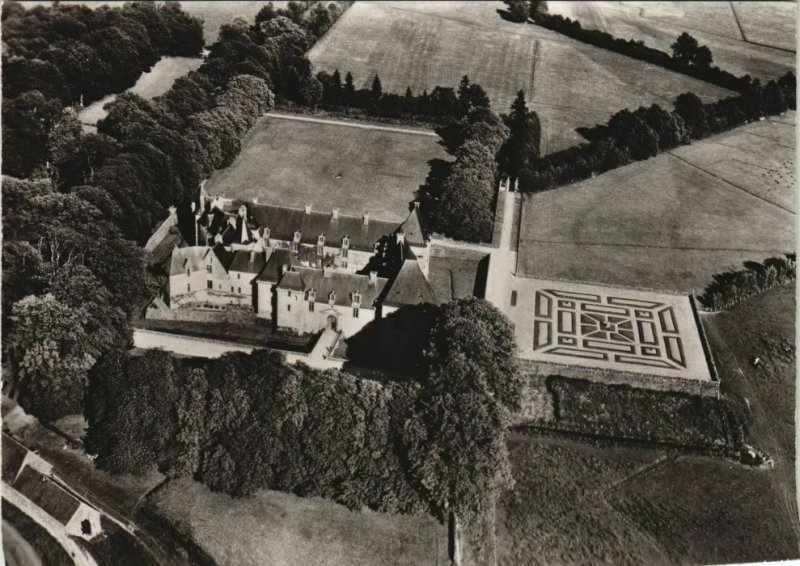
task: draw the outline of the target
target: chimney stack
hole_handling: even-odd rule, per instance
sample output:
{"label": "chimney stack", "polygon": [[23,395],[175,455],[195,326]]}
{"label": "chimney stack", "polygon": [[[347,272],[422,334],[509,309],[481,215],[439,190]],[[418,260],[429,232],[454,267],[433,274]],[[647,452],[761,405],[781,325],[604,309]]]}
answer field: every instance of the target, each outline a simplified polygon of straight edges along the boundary
{"label": "chimney stack", "polygon": [[419,200],[415,200],[413,203],[414,210],[415,209],[419,209],[420,205],[420,201]]}
{"label": "chimney stack", "polygon": [[312,205],[311,204],[307,204],[304,206],[304,210],[306,215],[311,214],[312,209]]}
{"label": "chimney stack", "polygon": [[401,228],[396,234],[396,243],[399,245],[403,245],[405,242],[405,234],[404,232]]}
{"label": "chimney stack", "polygon": [[363,225],[366,226],[369,224],[369,215],[370,214],[366,213],[363,216]]}
{"label": "chimney stack", "polygon": [[337,208],[333,208],[332,211],[332,219],[336,220],[337,218],[338,220],[339,210],[338,208]]}
{"label": "chimney stack", "polygon": [[369,284],[370,286],[374,286],[376,284],[377,280],[377,271],[370,271],[369,274]]}

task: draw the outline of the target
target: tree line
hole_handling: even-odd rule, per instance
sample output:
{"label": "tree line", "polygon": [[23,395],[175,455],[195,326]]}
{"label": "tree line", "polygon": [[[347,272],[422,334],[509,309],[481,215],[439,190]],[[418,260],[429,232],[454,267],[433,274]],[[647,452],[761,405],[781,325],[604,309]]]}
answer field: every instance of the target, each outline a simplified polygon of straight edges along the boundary
{"label": "tree line", "polygon": [[795,254],[788,254],[782,257],[771,257],[762,262],[747,262],[744,269],[715,275],[712,283],[708,285],[699,299],[704,307],[711,310],[721,310],[731,307],[744,300],[778,286],[789,284],[796,280]]}
{"label": "tree line", "polygon": [[465,522],[488,508],[496,491],[512,481],[504,437],[512,412],[518,410],[523,380],[515,365],[513,328],[496,308],[481,299],[469,298],[442,305],[427,327],[429,339],[425,373],[418,381],[382,384],[337,371],[318,371],[302,365],[289,366],[277,352],[257,351],[251,355],[233,354],[214,361],[179,360],[157,350],[131,356],[120,351],[106,356],[93,372],[86,413],[89,425],[85,446],[100,468],[116,473],[143,474],[156,467],[170,477],[190,475],[217,491],[240,497],[264,488],[329,498],[354,509],[366,507],[381,511],[409,513],[429,512],[442,519],[452,510]]}
{"label": "tree line", "polygon": [[97,100],[108,94],[123,91],[133,85],[142,73],[165,55],[198,56],[203,46],[202,23],[183,12],[177,4],[132,3],[113,8],[102,6],[95,10],[79,5],[38,6],[27,10],[18,2],[5,2],[2,8],[3,48],[3,150],[4,172],[17,176],[31,176],[46,163],[48,132],[58,120],[63,107]]}
{"label": "tree line", "polygon": [[347,72],[343,83],[338,69],[331,73],[320,71],[316,76],[323,88],[320,106],[330,109],[344,111],[357,110],[371,116],[397,118],[413,118],[443,124],[451,124],[467,115],[472,108],[490,106],[489,99],[484,89],[478,84],[470,82],[467,76],[463,77],[457,88],[438,86],[434,87],[430,93],[426,89],[415,95],[409,86],[403,95],[384,92],[379,75],[375,75],[369,88],[356,88],[352,74]]}
{"label": "tree line", "polygon": [[746,92],[753,80],[749,75],[739,77],[716,66],[712,66],[713,56],[710,48],[698,44],[697,40],[687,33],[683,32],[671,46],[672,54],[645,45],[644,41],[631,39],[623,40],[603,31],[583,28],[579,21],[556,14],[550,14],[540,8],[539,2],[530,2],[515,0],[506,2],[508,8],[507,19],[521,23],[531,21],[537,25],[557,32],[582,42],[652,64],[738,92]]}
{"label": "tree line", "polygon": [[625,109],[614,114],[606,125],[593,128],[590,142],[528,161],[517,170],[521,190],[535,192],[586,179],[597,173],[604,172],[637,160],[647,159],[662,151],[719,133],[769,115],[776,115],[796,107],[796,89],[794,73],[788,72],[777,81],[771,80],[763,87],[758,79],[754,80],[743,94],[705,104],[694,93],[683,93],[676,98],[673,111],[669,111],[655,104],[632,111]]}
{"label": "tree line", "polygon": [[[242,40],[234,25],[223,29],[206,62],[196,71],[178,80],[166,94],[148,102],[133,94],[121,94],[111,106],[108,116],[98,124],[98,133],[83,133],[74,108],[65,108],[46,138],[46,159],[50,161],[50,177],[33,180],[3,178],[3,342],[5,358],[12,370],[11,388],[27,411],[47,421],[80,411],[88,382],[87,373],[108,349],[130,346],[129,318],[139,312],[158,289],[141,246],[172,204],[196,200],[200,180],[234,159],[244,135],[258,117],[271,108],[274,96],[268,86],[269,75],[262,66],[249,65],[254,57],[266,55],[262,46]],[[281,59],[262,59],[279,67]]]}

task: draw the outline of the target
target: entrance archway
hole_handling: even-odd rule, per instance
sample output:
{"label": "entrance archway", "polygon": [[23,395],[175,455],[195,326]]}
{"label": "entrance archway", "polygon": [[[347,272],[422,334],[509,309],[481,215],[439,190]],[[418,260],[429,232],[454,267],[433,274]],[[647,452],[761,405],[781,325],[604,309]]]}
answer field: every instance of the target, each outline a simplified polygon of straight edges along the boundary
{"label": "entrance archway", "polygon": [[334,315],[329,315],[327,318],[327,328],[334,331],[337,331],[337,323],[338,325],[337,317]]}

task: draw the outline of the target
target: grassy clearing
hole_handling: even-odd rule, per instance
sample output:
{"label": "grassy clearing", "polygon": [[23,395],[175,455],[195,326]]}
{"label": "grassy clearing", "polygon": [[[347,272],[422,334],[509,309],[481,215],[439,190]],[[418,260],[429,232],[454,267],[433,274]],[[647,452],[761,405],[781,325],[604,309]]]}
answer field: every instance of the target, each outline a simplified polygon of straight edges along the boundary
{"label": "grassy clearing", "polygon": [[603,499],[603,491],[636,471],[657,461],[664,453],[659,451],[617,447],[598,447],[561,438],[553,438],[513,431],[508,440],[515,482],[514,489],[504,494],[498,501],[496,530],[498,565],[529,564],[602,563],[626,564],[631,563],[647,564],[663,562],[658,551],[644,534],[630,527]]}
{"label": "grassy clearing", "polygon": [[529,106],[538,112],[543,124],[543,151],[550,152],[581,143],[582,139],[574,129],[606,122],[611,115],[623,108],[655,103],[670,105],[677,94],[691,90],[707,101],[729,96],[730,92],[697,80],[578,42],[534,25],[519,25],[503,20],[496,11],[505,7],[501,2],[360,2],[348,10],[332,29],[308,54],[316,70],[352,72],[357,86],[368,86],[375,74],[379,74],[385,91],[402,93],[409,85],[415,93],[440,85],[455,87],[464,73],[485,88],[497,110],[506,113],[517,90],[524,89],[532,101]]}
{"label": "grassy clearing", "polygon": [[[260,1],[227,0],[223,2],[216,0],[209,1],[197,0],[181,3],[182,9],[191,16],[202,18],[204,22],[203,28],[206,45],[212,45],[217,39],[221,26],[232,22],[235,18],[240,17],[244,19],[250,24],[254,23],[256,14],[267,2]],[[289,1],[274,1],[275,8],[285,8]]]}
{"label": "grassy clearing", "polygon": [[[749,74],[754,77],[775,78],[794,68],[794,54],[768,47],[772,45],[783,48],[794,49],[795,4],[787,2],[756,3],[748,2],[657,2],[548,2],[548,12],[579,20],[584,28],[601,30],[623,39],[641,40],[648,46],[671,53],[671,45],[681,33],[687,32],[711,49],[715,65],[737,75]],[[737,14],[748,40],[764,44],[760,45],[745,41],[736,20]]]}
{"label": "grassy clearing", "polygon": [[203,485],[187,479],[171,482],[150,496],[149,504],[187,536],[191,537],[220,566],[258,564],[307,565],[442,564],[447,560],[446,529],[431,518],[382,514],[370,511],[352,512],[341,506],[319,498],[302,498],[278,492],[262,490],[252,497],[234,500],[225,495],[212,493]]}
{"label": "grassy clearing", "polygon": [[484,297],[488,252],[446,248],[434,245],[431,250],[429,265],[429,281],[438,299],[443,301],[447,301],[470,296]]}
{"label": "grassy clearing", "polygon": [[524,197],[519,248],[519,271],[527,277],[556,278],[685,291],[702,291],[715,273],[741,268],[742,262],[794,250],[794,127],[788,123],[794,119],[794,112],[776,119],[750,124],[642,162],[635,163],[579,183]]}
{"label": "grassy clearing", "polygon": [[[204,60],[200,58],[178,57],[163,57],[148,71],[142,74],[134,85],[126,92],[131,92],[146,99],[150,99],[163,94],[171,88],[175,80],[198,68]],[[107,115],[104,107],[116,98],[117,94],[111,94],[83,108],[79,113],[79,120],[85,124],[95,124]]]}
{"label": "grassy clearing", "polygon": [[337,206],[342,214],[359,215],[367,211],[372,218],[399,221],[405,220],[415,192],[425,181],[429,171],[429,160],[446,158],[447,154],[434,136],[412,134],[355,127],[351,125],[307,122],[268,116],[259,121],[244,140],[241,153],[230,167],[215,172],[204,186],[209,194],[247,200],[257,199],[260,203],[299,207],[312,203],[315,210],[328,211]]}
{"label": "grassy clearing", "polygon": [[618,492],[610,494],[611,505],[638,528],[656,540],[670,563],[711,564],[751,562],[795,558],[799,557],[797,533],[792,529],[792,513],[774,492],[770,475],[775,471],[760,471],[718,460],[680,457],[677,461],[633,481]]}
{"label": "grassy clearing", "polygon": [[499,564],[553,564],[576,563],[651,564],[702,564],[755,561],[796,557],[798,539],[791,526],[791,515],[771,485],[773,471],[755,470],[721,460],[676,455],[662,450],[585,443],[561,437],[547,437],[517,432],[510,435],[509,446],[516,483],[515,488],[502,496],[498,504],[497,543]]}
{"label": "grassy clearing", "polygon": [[[791,522],[797,527],[797,520],[794,471],[795,463],[795,389],[796,369],[795,336],[795,285],[775,289],[739,304],[728,311],[704,317],[704,323],[721,372],[723,388],[732,391],[748,400],[753,416],[750,438],[751,443],[766,451],[775,460],[775,469],[770,471],[774,488],[795,519]],[[759,356],[763,361],[757,368],[752,365],[753,356]]]}

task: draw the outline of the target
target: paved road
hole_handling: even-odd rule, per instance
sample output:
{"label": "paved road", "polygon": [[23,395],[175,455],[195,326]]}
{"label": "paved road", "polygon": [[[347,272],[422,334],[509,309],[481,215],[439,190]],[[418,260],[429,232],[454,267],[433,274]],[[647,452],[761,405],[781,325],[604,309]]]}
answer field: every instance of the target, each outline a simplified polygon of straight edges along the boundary
{"label": "paved road", "polygon": [[29,500],[23,495],[3,481],[2,486],[2,497],[14,505],[47,531],[66,551],[72,558],[77,566],[97,566],[96,561],[75,542],[66,536],[63,525]]}
{"label": "paved road", "polygon": [[317,118],[301,115],[284,113],[272,111],[267,114],[267,118],[273,118],[305,122],[342,126],[407,134],[425,136],[439,138],[439,135],[430,130],[421,129],[401,128],[389,126],[342,120]]}
{"label": "paved road", "polygon": [[40,558],[28,541],[7,521],[3,519],[2,523],[3,555],[7,566],[43,566]]}

